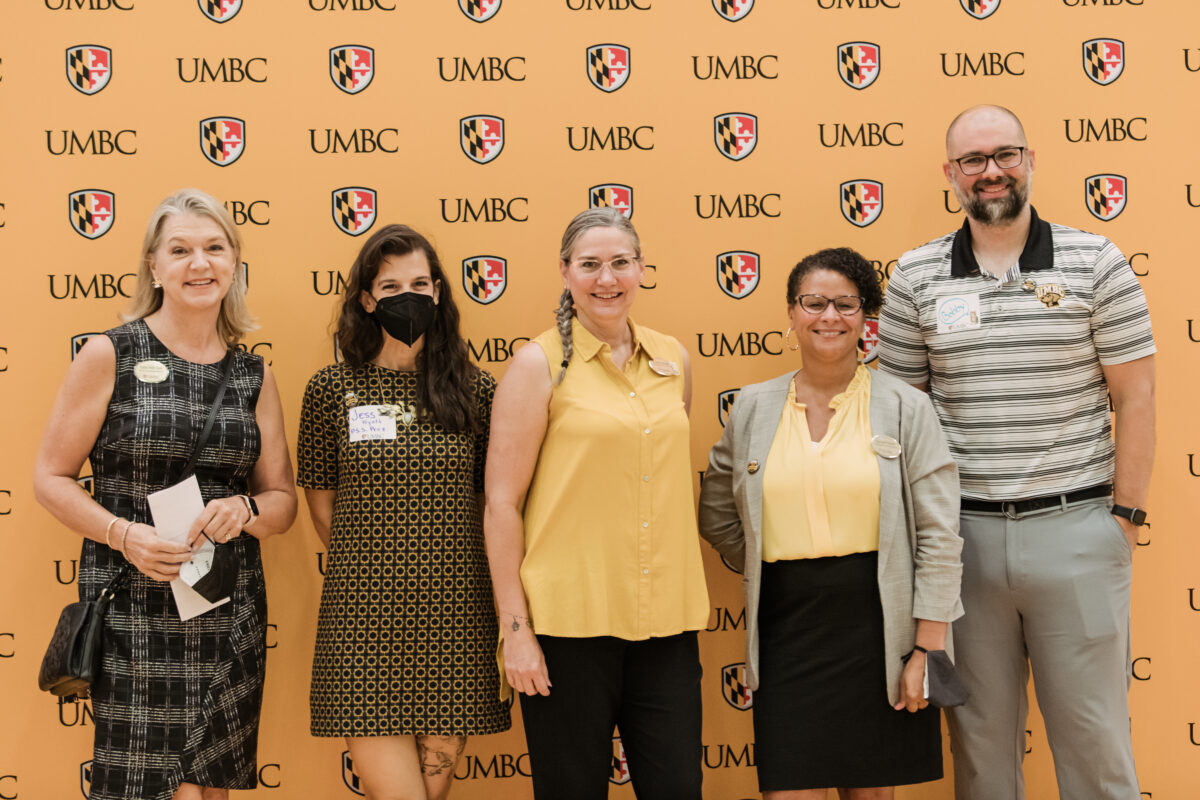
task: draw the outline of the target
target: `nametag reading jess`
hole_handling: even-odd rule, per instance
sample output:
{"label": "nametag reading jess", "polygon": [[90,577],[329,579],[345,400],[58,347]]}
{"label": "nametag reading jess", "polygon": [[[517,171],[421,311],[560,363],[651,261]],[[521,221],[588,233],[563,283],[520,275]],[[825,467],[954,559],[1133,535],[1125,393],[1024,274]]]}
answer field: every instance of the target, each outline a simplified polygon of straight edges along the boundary
{"label": "nametag reading jess", "polygon": [[380,413],[384,406],[374,405],[361,405],[348,409],[349,441],[354,442],[373,440],[386,440],[395,439],[397,433],[395,416],[388,416]]}
{"label": "nametag reading jess", "polygon": [[975,292],[942,296],[938,298],[936,311],[937,333],[948,333],[964,330],[981,328],[980,297]]}

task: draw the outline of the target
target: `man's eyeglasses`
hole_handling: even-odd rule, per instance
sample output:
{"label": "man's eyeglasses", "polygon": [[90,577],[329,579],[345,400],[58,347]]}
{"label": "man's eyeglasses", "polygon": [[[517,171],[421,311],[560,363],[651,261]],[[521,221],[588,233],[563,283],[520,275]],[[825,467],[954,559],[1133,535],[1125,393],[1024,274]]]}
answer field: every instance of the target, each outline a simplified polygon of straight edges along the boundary
{"label": "man's eyeglasses", "polygon": [[833,303],[835,310],[843,315],[851,315],[862,309],[863,301],[862,297],[850,295],[830,298],[815,294],[802,294],[797,296],[796,301],[806,312],[814,314],[823,313],[830,303]]}
{"label": "man's eyeglasses", "polygon": [[599,273],[603,267],[607,266],[613,274],[626,274],[636,268],[640,260],[640,256],[620,256],[610,261],[582,260],[572,262],[583,274],[592,275]]}
{"label": "man's eyeglasses", "polygon": [[973,154],[956,159],[952,159],[964,175],[973,175],[983,173],[987,168],[988,160],[994,161],[999,169],[1008,169],[1018,166],[1022,163],[1024,147],[1005,147],[989,155],[979,154]]}

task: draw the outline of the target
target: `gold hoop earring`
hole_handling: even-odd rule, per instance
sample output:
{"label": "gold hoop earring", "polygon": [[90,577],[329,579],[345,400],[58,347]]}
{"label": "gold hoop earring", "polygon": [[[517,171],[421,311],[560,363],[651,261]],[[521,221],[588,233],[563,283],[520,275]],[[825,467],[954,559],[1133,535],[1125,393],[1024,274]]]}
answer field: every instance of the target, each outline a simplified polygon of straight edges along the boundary
{"label": "gold hoop earring", "polygon": [[785,343],[791,351],[795,351],[799,349],[800,345],[799,346],[798,333],[796,344],[793,345],[789,343],[789,339],[793,331],[793,329],[790,325],[785,334]]}

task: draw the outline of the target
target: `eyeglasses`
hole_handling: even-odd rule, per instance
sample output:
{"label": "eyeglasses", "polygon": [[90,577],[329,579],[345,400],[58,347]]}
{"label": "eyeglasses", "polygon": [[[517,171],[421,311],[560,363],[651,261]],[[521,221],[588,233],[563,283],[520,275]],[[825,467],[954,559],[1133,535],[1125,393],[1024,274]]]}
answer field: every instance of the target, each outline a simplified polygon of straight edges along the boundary
{"label": "eyeglasses", "polygon": [[606,265],[614,275],[624,275],[634,270],[641,260],[641,256],[620,256],[610,261],[587,260],[573,261],[574,265],[585,275],[593,275],[599,273]]}
{"label": "eyeglasses", "polygon": [[796,301],[806,312],[813,314],[822,314],[831,302],[834,306],[835,310],[842,315],[852,315],[856,313],[862,308],[863,300],[860,296],[849,295],[830,298],[815,294],[802,294],[797,296]]}
{"label": "eyeglasses", "polygon": [[989,155],[979,154],[973,154],[956,159],[952,159],[964,175],[973,175],[983,173],[987,168],[988,161],[993,160],[999,169],[1008,169],[1018,166],[1022,163],[1024,147],[1005,147]]}

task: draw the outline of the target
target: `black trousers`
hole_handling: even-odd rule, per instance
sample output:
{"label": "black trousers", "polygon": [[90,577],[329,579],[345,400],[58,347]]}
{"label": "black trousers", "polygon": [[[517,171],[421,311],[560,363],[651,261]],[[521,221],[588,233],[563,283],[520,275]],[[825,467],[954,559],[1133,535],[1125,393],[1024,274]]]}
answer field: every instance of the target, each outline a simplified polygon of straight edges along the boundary
{"label": "black trousers", "polygon": [[538,635],[552,685],[549,696],[520,696],[536,800],[606,800],[610,779],[619,780],[622,776],[614,739],[614,726],[618,727],[635,796],[648,800],[701,800],[701,672],[696,631],[635,642],[611,637],[570,638]]}

